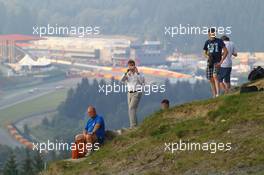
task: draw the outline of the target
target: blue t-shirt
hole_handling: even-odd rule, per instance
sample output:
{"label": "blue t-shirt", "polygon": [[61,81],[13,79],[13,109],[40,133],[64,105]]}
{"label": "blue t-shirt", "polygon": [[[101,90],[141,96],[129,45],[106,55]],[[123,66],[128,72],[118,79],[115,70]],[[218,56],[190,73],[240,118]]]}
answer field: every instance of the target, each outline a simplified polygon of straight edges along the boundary
{"label": "blue t-shirt", "polygon": [[208,52],[209,57],[213,58],[212,59],[212,62],[215,63],[219,63],[221,60],[222,54],[222,50],[225,46],[224,42],[222,42],[224,41],[218,38],[214,38],[216,39],[210,40],[210,39],[205,42],[204,47],[203,49]]}
{"label": "blue t-shirt", "polygon": [[95,117],[89,118],[89,120],[87,122],[85,129],[88,133],[91,133],[93,130],[96,124],[98,124],[101,126],[99,127],[101,128],[97,129],[96,134],[97,138],[100,139],[104,140],[105,136],[105,126],[103,117],[96,115]]}

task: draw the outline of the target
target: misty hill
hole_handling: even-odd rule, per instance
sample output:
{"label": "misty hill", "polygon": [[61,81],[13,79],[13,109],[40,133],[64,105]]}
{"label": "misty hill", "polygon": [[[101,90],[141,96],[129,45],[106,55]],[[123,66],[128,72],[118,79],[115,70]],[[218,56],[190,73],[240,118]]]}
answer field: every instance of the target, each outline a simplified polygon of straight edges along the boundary
{"label": "misty hill", "polygon": [[[263,138],[264,128],[264,110],[263,106],[264,100],[264,93],[260,92],[244,94],[234,93],[214,99],[193,102],[174,107],[166,111],[159,111],[146,118],[142,124],[135,130],[128,131],[108,142],[97,152],[80,162],[60,161],[53,163],[44,174],[46,175],[61,174],[65,175],[78,174],[82,175],[87,174],[91,175],[96,174],[174,174],[237,174],[241,175],[248,174],[256,174],[260,175],[264,173],[264,142]],[[210,146],[209,151],[177,151],[173,152],[167,150],[164,143],[178,143],[181,141],[188,143],[225,143],[223,144],[231,143],[231,150],[225,149],[214,151],[214,147]],[[264,79],[254,84],[260,87],[264,87]]]}
{"label": "misty hill", "polygon": [[0,0],[0,34],[13,33],[18,33],[33,34],[33,26],[47,26],[47,24],[55,25],[82,26],[100,26],[101,34],[124,34],[128,35],[139,36],[143,39],[159,39],[165,43],[167,48],[178,48],[182,51],[193,52],[200,52],[204,41],[207,37],[204,35],[186,35],[173,38],[164,35],[164,31],[165,26],[179,26],[180,24],[194,26],[221,26],[225,27],[230,26],[232,31],[231,38],[237,44],[239,51],[263,51],[264,29],[264,1],[258,0],[249,0],[233,1],[223,0],[219,1],[201,0],[191,0],[187,1],[181,0],[120,0],[77,0],[73,1],[69,0],[61,0],[55,1],[49,0],[45,1],[37,0],[18,0],[10,1]]}

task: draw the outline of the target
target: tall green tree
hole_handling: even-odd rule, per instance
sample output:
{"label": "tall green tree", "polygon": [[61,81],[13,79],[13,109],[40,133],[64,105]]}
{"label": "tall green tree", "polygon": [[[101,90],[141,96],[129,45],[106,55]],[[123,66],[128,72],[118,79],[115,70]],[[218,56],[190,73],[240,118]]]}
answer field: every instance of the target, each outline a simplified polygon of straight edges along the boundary
{"label": "tall green tree", "polygon": [[22,174],[25,175],[23,174],[28,175],[34,175],[33,168],[33,162],[31,158],[30,153],[28,149],[26,149],[26,156],[22,164]]}
{"label": "tall green tree", "polygon": [[43,170],[44,168],[44,159],[42,155],[37,151],[36,151],[34,155],[34,160],[33,162],[34,170],[36,174]]}
{"label": "tall green tree", "polygon": [[30,132],[29,128],[27,124],[24,124],[23,128],[24,130],[24,134],[27,136],[29,136]]}
{"label": "tall green tree", "polygon": [[5,165],[3,173],[5,175],[18,175],[18,171],[16,162],[14,153],[12,152],[10,156]]}

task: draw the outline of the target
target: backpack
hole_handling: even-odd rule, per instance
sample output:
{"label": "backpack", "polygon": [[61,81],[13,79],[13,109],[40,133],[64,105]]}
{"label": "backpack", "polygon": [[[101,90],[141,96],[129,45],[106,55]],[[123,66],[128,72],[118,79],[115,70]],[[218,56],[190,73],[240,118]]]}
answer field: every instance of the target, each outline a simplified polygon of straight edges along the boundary
{"label": "backpack", "polygon": [[264,70],[261,66],[257,66],[259,67],[253,69],[248,76],[248,80],[251,81],[258,80],[256,79],[264,78]]}
{"label": "backpack", "polygon": [[244,93],[257,92],[258,90],[259,89],[255,86],[242,86],[240,89],[240,93]]}

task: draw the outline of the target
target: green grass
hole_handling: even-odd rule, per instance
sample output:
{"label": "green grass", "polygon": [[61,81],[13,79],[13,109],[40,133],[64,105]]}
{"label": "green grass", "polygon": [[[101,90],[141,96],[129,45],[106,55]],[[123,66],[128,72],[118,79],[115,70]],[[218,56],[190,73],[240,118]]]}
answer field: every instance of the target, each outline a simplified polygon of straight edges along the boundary
{"label": "green grass", "polygon": [[44,95],[28,101],[20,103],[10,107],[0,110],[0,122],[2,127],[11,122],[13,122],[26,116],[32,114],[39,112],[45,111],[50,109],[54,109],[66,98],[67,92],[64,88],[63,90],[53,92],[49,94]]}
{"label": "green grass", "polygon": [[[227,174],[227,172],[234,172],[230,174],[262,174],[264,166],[264,141],[263,137],[264,129],[264,92],[257,92],[259,93],[237,94],[223,96],[213,99],[190,103],[178,106],[166,111],[158,111],[145,119],[139,128],[128,132],[107,143],[97,152],[93,154],[82,162],[76,163],[65,161],[59,161],[50,165],[48,171],[45,172],[46,175],[57,174],[84,174],[88,172],[92,175],[95,174],[154,174],[183,174],[187,172],[191,174],[222,174]],[[164,143],[179,142],[180,139],[186,141],[201,143],[211,142],[232,143],[232,149],[229,151],[218,151],[213,154],[208,151],[177,151],[176,153],[164,152]]]}

